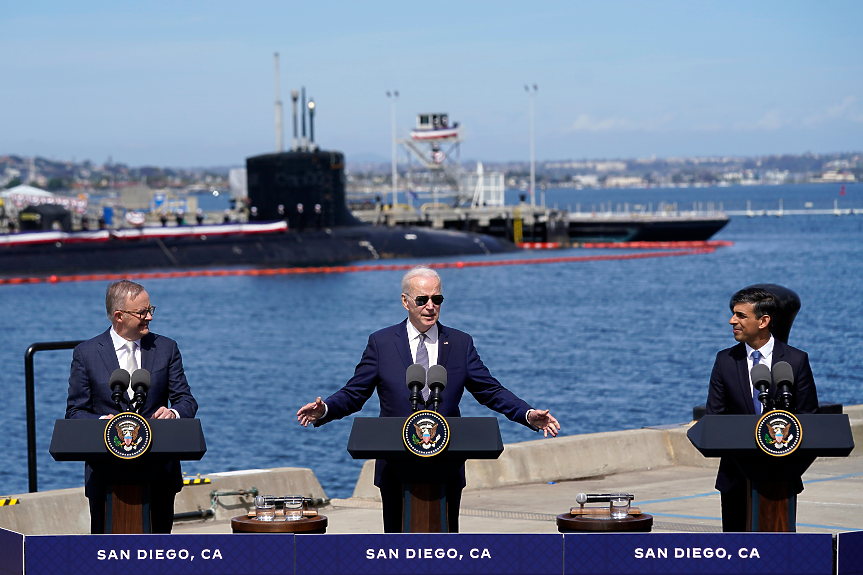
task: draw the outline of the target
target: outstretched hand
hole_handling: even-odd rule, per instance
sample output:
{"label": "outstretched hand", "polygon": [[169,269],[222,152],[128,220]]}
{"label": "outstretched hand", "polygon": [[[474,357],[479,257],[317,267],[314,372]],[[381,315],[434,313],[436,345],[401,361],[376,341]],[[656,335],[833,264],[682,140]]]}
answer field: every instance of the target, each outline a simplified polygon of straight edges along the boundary
{"label": "outstretched hand", "polygon": [[298,410],[297,415],[298,422],[305,427],[309,424],[323,417],[326,411],[324,403],[322,401],[321,397],[317,397],[315,402],[306,404]]}
{"label": "outstretched hand", "polygon": [[549,432],[554,438],[557,434],[561,426],[554,416],[550,414],[549,410],[538,410],[534,409],[528,413],[528,420],[530,424],[544,432],[544,436],[548,438]]}

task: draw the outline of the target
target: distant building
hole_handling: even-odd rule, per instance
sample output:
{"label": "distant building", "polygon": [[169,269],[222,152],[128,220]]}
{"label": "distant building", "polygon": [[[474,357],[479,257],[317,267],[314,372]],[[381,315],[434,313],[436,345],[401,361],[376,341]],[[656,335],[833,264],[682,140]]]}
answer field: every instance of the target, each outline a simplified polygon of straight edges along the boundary
{"label": "distant building", "polygon": [[635,188],[644,187],[645,183],[641,177],[629,176],[608,176],[605,181],[605,187],[616,188]]}

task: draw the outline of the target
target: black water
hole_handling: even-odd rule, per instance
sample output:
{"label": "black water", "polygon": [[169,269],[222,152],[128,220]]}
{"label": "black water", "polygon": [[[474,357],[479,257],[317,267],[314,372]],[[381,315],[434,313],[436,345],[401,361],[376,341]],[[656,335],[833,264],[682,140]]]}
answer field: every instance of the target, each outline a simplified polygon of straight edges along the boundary
{"label": "black water", "polygon": [[[472,333],[483,360],[504,384],[538,408],[551,408],[568,435],[689,421],[693,407],[704,402],[715,352],[733,344],[727,302],[734,290],[755,283],[779,283],[797,291],[803,302],[789,342],[809,352],[821,400],[863,404],[863,215],[841,216],[736,217],[715,238],[735,243],[712,254],[677,257],[453,269],[442,270],[445,296],[441,322]],[[346,274],[151,280],[144,282],[158,310],[151,329],[178,340],[210,449],[202,461],[184,465],[191,473],[288,466],[311,467],[330,497],[350,496],[361,466],[344,451],[351,421],[345,420],[316,429],[301,429],[294,416],[299,405],[335,391],[350,377],[371,332],[405,318],[399,299],[401,272],[366,272]],[[3,394],[0,428],[4,453],[0,467],[0,495],[27,492],[23,357],[31,342],[92,338],[108,326],[104,308],[104,282],[0,286],[0,388]],[[744,209],[749,198],[754,209],[774,209],[782,197],[785,209],[802,209],[805,201],[827,210],[838,197],[841,207],[863,208],[863,185],[847,185],[847,196],[838,196],[839,186],[814,185],[693,189],[594,191],[550,190],[545,198],[549,205],[616,203],[678,202],[680,209],[695,202],[722,202],[725,210]],[[79,486],[83,482],[81,463],[54,463],[47,451],[54,419],[63,417],[71,351],[41,352],[36,357],[39,490]],[[537,439],[527,428],[502,420],[501,429],[505,443]],[[600,254],[595,249],[501,255],[497,259]],[[465,416],[490,413],[467,394],[461,405]],[[374,396],[362,413],[365,417],[378,414]]]}

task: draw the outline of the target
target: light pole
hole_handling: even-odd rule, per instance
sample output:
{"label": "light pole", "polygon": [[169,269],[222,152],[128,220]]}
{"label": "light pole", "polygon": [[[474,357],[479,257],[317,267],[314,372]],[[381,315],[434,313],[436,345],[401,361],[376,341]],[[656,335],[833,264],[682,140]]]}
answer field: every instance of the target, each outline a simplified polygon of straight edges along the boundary
{"label": "light pole", "polygon": [[530,188],[531,206],[535,208],[535,153],[534,130],[534,120],[535,96],[538,89],[537,85],[534,83],[532,91],[527,84],[523,87],[528,94],[530,101]]}
{"label": "light pole", "polygon": [[398,182],[397,167],[396,122],[396,105],[399,95],[399,91],[395,90],[391,92],[389,91],[386,92],[387,97],[391,99],[391,113],[392,135],[392,203],[394,206],[397,202],[397,186]]}
{"label": "light pole", "polygon": [[282,102],[280,98],[279,65],[279,54],[277,51],[274,55],[275,63],[275,122],[276,132],[275,136],[276,140],[276,151],[280,154],[283,150],[283,115]]}
{"label": "light pole", "polygon": [[314,118],[315,106],[314,99],[310,98],[308,103],[309,113],[309,122],[310,134],[309,132],[310,140],[310,148],[313,149],[315,148],[314,141]]}
{"label": "light pole", "polygon": [[291,91],[292,104],[293,108],[293,145],[292,150],[296,152],[299,148],[298,132],[297,115],[297,103],[299,96],[299,91],[295,89]]}

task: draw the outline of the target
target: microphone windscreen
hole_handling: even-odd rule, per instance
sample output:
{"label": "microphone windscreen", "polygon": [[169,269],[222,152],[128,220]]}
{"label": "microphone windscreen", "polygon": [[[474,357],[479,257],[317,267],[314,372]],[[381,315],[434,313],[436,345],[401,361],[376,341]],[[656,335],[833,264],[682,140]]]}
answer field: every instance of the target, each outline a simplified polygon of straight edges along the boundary
{"label": "microphone windscreen", "polygon": [[770,369],[765,364],[755,364],[750,373],[752,383],[755,389],[760,389],[763,387],[769,387],[772,380]]}
{"label": "microphone windscreen", "polygon": [[130,383],[130,375],[128,371],[124,369],[116,369],[111,375],[109,381],[109,388],[113,390],[118,384],[121,388],[121,391],[126,391]]}
{"label": "microphone windscreen", "polygon": [[145,392],[149,391],[150,383],[150,373],[144,369],[138,369],[133,372],[131,376],[131,383],[132,389],[136,391],[140,388]]}
{"label": "microphone windscreen", "polygon": [[773,367],[773,379],[777,386],[784,385],[792,386],[794,382],[793,370],[789,363],[783,361],[781,362],[777,362]]}
{"label": "microphone windscreen", "polygon": [[445,388],[447,381],[447,371],[442,365],[434,365],[429,367],[428,372],[428,381],[430,388],[434,384],[438,384],[441,388]]}
{"label": "microphone windscreen", "polygon": [[425,385],[426,379],[426,370],[421,364],[413,364],[407,368],[406,375],[406,383],[408,388],[418,385],[421,387]]}
{"label": "microphone windscreen", "polygon": [[587,503],[588,499],[588,498],[587,494],[583,493],[578,493],[576,496],[576,502],[580,504],[582,504]]}

